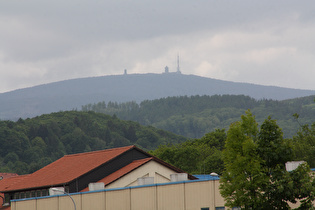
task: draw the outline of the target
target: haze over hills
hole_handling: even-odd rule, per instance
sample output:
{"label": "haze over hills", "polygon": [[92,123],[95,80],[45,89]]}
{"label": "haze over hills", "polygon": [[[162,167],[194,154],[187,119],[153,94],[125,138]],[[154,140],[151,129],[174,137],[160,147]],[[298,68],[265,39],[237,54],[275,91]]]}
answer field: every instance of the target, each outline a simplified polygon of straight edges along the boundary
{"label": "haze over hills", "polygon": [[104,101],[122,102],[133,101],[140,102],[144,100],[150,100],[162,98],[170,96],[213,95],[217,94],[220,95],[226,94],[235,95],[246,95],[256,99],[268,99],[281,100],[313,95],[315,95],[315,90],[304,90],[242,83],[232,82],[208,78],[192,75],[187,75],[175,73],[164,73],[162,74],[137,74],[117,75],[74,79],[57,82],[21,89],[0,94],[0,119],[4,120],[8,119],[13,120],[37,116],[42,114],[66,110],[80,109],[82,105]]}

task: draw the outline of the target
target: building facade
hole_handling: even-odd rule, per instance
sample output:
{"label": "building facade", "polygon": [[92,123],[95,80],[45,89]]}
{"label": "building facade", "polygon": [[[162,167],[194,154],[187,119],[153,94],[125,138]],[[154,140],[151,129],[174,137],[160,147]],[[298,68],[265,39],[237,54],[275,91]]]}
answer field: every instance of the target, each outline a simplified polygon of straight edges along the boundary
{"label": "building facade", "polygon": [[224,209],[224,201],[219,192],[219,177],[206,176],[208,177],[196,180],[192,180],[155,184],[118,188],[114,188],[101,190],[76,193],[68,195],[58,195],[39,198],[31,198],[19,200],[12,200],[11,210],[69,210],[74,209],[74,204],[69,196],[71,196],[76,206],[76,210],[161,210],[215,210]]}
{"label": "building facade", "polygon": [[3,208],[9,208],[12,200],[23,199],[46,197],[52,195],[52,189],[61,189],[66,193],[77,193],[89,191],[89,186],[99,186],[103,185],[103,189],[119,188],[136,186],[146,184],[155,184],[171,182],[172,180],[171,175],[184,175],[184,180],[195,180],[197,178],[153,156],[134,146],[123,147],[105,150],[71,155],[67,155],[31,174],[13,177],[5,179],[0,182],[0,191],[4,196]]}

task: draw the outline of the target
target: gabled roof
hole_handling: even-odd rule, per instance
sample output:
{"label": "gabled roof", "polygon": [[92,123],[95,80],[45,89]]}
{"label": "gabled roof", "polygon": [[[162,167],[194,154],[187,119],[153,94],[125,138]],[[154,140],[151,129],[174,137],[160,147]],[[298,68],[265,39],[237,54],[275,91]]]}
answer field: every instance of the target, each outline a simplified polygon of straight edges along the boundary
{"label": "gabled roof", "polygon": [[71,155],[66,155],[56,161],[33,173],[26,176],[18,176],[15,182],[14,177],[3,180],[7,182],[0,184],[0,191],[3,192],[16,191],[21,190],[47,187],[59,185],[66,184],[96,168],[120,155],[129,150],[135,148],[135,146],[129,146],[125,147],[117,148],[99,151],[83,153]]}
{"label": "gabled roof", "polygon": [[23,180],[27,179],[25,178],[31,174],[27,174],[27,175],[14,176],[9,178],[4,179],[0,181],[0,191],[3,192],[10,188],[10,187],[15,185],[19,183],[25,181]]}
{"label": "gabled roof", "polygon": [[[24,180],[28,175],[22,175],[18,176],[17,174],[6,174],[4,179],[0,181],[0,189],[4,189],[4,190],[10,186]],[[10,210],[11,208],[11,206],[2,206],[2,204],[4,201],[5,200],[1,200],[0,205],[0,210]],[[1,195],[3,199],[4,198],[4,194],[0,193],[0,197]]]}
{"label": "gabled roof", "polygon": [[[66,185],[108,162],[118,157],[129,150],[135,149],[142,153],[146,154],[146,158],[134,161],[108,175],[98,182],[103,182],[107,185],[144,164],[152,160],[153,160],[173,170],[178,173],[183,173],[185,172],[143,151],[135,146],[126,146],[128,147],[123,147],[91,152],[67,155],[31,174],[27,175],[12,177],[0,181],[0,192],[8,192],[21,191],[51,187],[56,186]],[[189,179],[195,179],[197,178],[189,174],[188,175]]]}
{"label": "gabled roof", "polygon": [[[136,160],[122,168],[109,175],[98,181],[96,182],[102,182],[106,185],[104,186],[108,185],[124,176],[143,165],[151,161],[156,161],[156,162],[169,168],[178,173],[185,173],[184,171],[169,164],[153,156],[153,157],[146,158],[144,159]],[[197,179],[195,176],[188,174],[188,178],[191,180]],[[84,189],[80,192],[84,192],[89,190],[88,187]]]}
{"label": "gabled roof", "polygon": [[[136,160],[122,168],[109,175],[98,181],[96,182],[102,182],[106,185],[105,186],[117,180],[127,174],[143,165],[148,162],[155,158],[151,157],[150,158],[140,159],[141,160]],[[88,191],[88,187],[80,191],[83,192]]]}

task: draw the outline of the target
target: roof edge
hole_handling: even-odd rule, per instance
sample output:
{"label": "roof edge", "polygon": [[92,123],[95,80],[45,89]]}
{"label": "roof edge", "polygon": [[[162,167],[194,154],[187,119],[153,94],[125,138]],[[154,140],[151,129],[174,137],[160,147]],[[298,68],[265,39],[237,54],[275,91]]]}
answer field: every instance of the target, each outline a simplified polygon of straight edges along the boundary
{"label": "roof edge", "polygon": [[128,151],[134,147],[136,146],[134,145],[129,145],[131,146],[127,146],[114,148],[99,150],[87,152],[84,152],[72,154],[65,155],[62,157],[67,157],[71,156],[70,157],[74,156],[85,155],[85,154],[87,155],[93,153],[98,153],[106,151],[104,150],[109,151],[121,149],[130,147],[129,148],[127,151]]}
{"label": "roof edge", "polygon": [[[152,158],[154,157],[145,158],[147,159],[147,160],[143,162],[143,163],[129,171],[122,175],[122,176],[115,179],[107,184],[108,185],[125,176],[129,174],[140,167],[144,165],[154,159]],[[141,161],[139,160],[134,160],[134,161],[130,163],[130,164],[136,161]],[[140,159],[143,160],[145,159]]]}

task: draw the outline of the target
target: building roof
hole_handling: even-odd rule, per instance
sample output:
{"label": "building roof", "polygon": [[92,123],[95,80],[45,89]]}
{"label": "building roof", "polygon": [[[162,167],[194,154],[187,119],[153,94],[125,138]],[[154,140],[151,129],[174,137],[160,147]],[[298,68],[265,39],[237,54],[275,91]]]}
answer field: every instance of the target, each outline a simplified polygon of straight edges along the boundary
{"label": "building roof", "polygon": [[19,175],[15,173],[0,173],[0,180],[12,177],[17,176]]}
{"label": "building roof", "polygon": [[[30,190],[66,185],[75,180],[80,178],[94,170],[115,159],[122,156],[125,153],[134,149],[142,153],[146,154],[146,157],[138,160],[134,159],[134,161],[107,175],[97,182],[104,182],[106,186],[146,163],[153,160],[169,168],[178,173],[183,173],[185,172],[159,159],[148,154],[135,146],[126,146],[128,147],[123,147],[104,150],[70,155],[66,155],[56,161],[29,175],[17,176],[5,179],[0,182],[0,192],[10,192]],[[189,179],[195,179],[197,178],[189,174],[188,175]]]}
{"label": "building roof", "polygon": [[[6,181],[5,181],[7,178],[16,177],[19,175],[15,173],[0,173],[0,185],[1,187],[4,183],[5,184]],[[1,200],[0,201],[0,210],[9,210],[12,208],[9,206],[2,206],[2,204],[4,201],[4,194],[2,193],[0,193]]]}
{"label": "building roof", "polygon": [[219,176],[218,175],[216,176],[217,175],[205,174],[201,174],[197,175],[193,175],[200,180],[220,180]]}
{"label": "building roof", "polygon": [[[98,181],[98,182],[102,182],[106,185],[105,186],[117,180],[123,176],[138,168],[148,162],[154,159],[153,157],[149,157],[151,158],[139,159],[141,160],[136,160],[122,168],[109,175]],[[80,192],[84,192],[89,190],[88,187],[84,189]]]}
{"label": "building roof", "polygon": [[7,178],[3,180],[0,181],[0,188],[1,192],[6,191],[6,189],[9,189],[10,187],[15,185],[21,182],[23,182],[27,176],[29,176],[29,174],[27,175],[13,176],[14,177]]}
{"label": "building roof", "polygon": [[17,176],[15,181],[14,177],[2,180],[6,182],[0,184],[0,191],[3,192],[15,191],[27,189],[32,189],[37,188],[54,186],[59,185],[66,184],[96,168],[120,155],[129,150],[135,148],[135,146],[126,146],[128,147],[123,147],[92,152],[82,153],[71,155],[66,155],[54,162],[31,174],[24,176]]}

